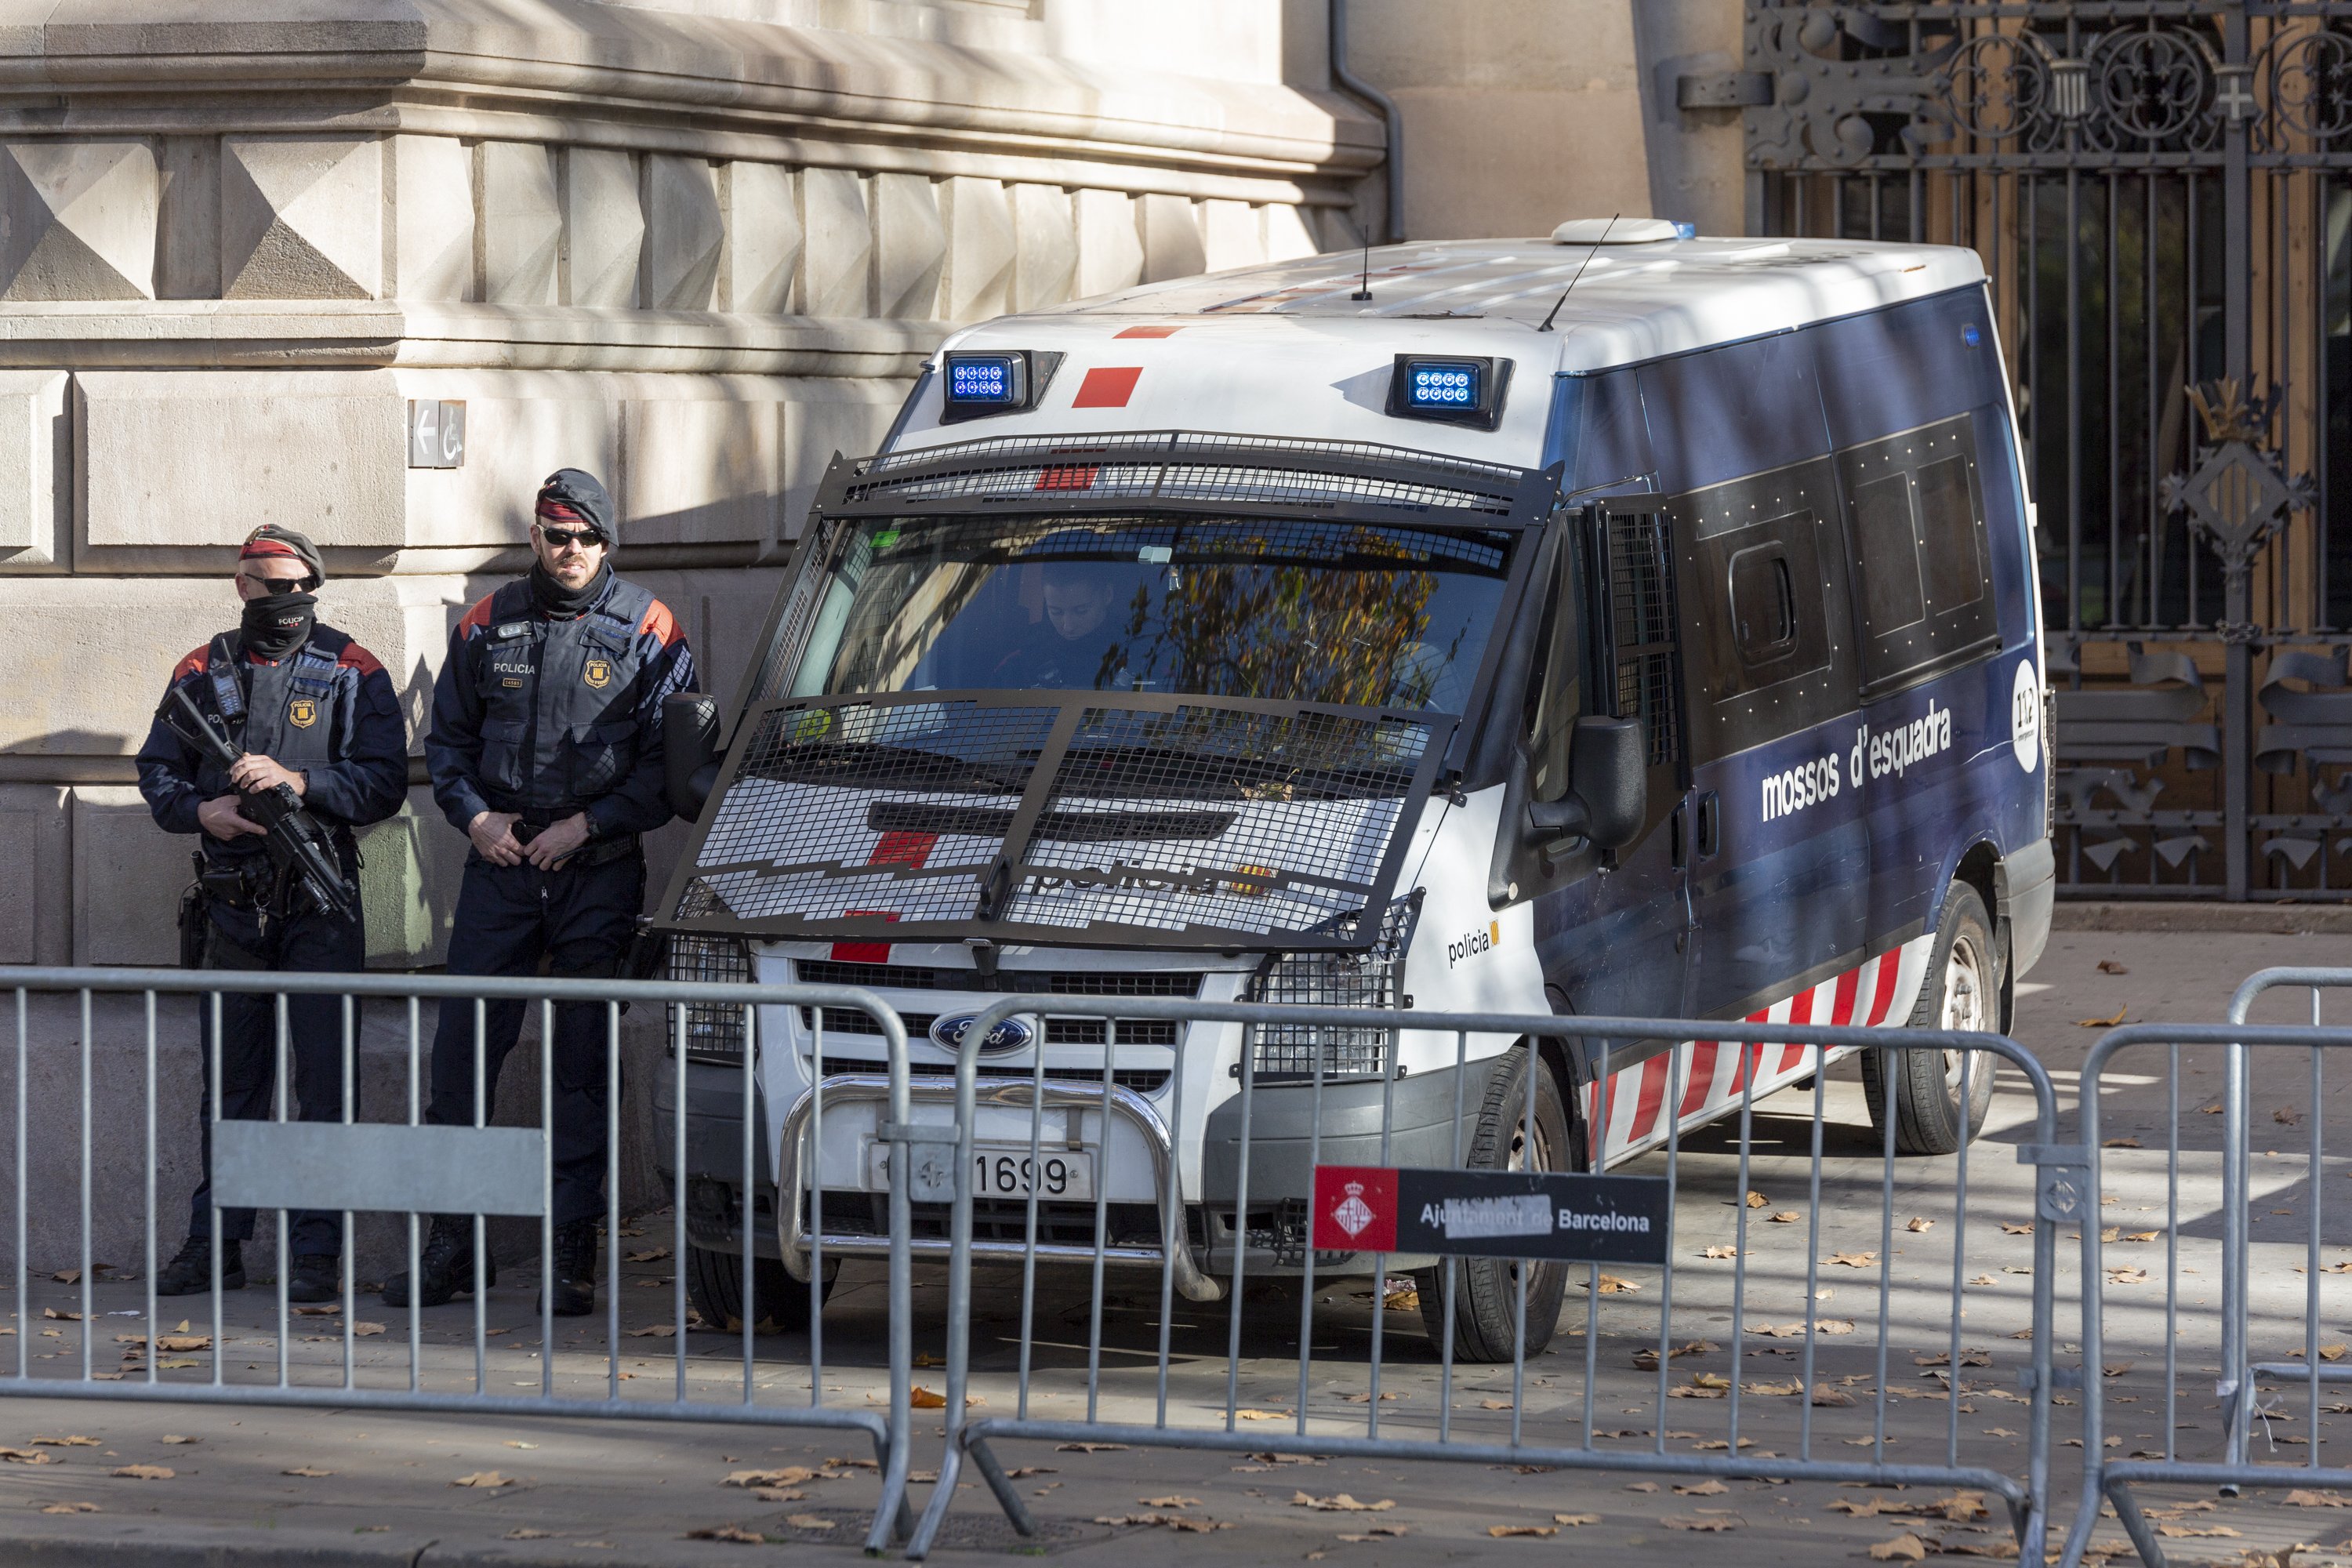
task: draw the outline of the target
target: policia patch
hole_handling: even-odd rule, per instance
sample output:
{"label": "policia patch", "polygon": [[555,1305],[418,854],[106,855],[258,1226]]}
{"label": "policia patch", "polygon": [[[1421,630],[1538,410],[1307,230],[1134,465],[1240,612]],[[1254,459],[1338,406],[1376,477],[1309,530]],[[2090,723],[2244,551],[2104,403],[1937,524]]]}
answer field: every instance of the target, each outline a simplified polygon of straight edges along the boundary
{"label": "policia patch", "polygon": [[590,658],[585,661],[583,668],[583,679],[586,684],[592,688],[600,689],[608,685],[612,678],[613,668],[610,660],[600,658]]}
{"label": "policia patch", "polygon": [[290,700],[287,711],[288,721],[294,727],[305,729],[314,726],[318,719],[319,710],[316,700],[306,697],[298,697]]}

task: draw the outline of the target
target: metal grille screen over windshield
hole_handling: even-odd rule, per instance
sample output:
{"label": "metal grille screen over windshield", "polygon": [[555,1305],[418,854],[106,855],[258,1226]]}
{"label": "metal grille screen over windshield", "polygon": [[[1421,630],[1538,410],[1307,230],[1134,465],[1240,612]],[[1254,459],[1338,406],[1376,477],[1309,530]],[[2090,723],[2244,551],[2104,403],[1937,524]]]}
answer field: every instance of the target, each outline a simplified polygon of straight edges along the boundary
{"label": "metal grille screen over windshield", "polygon": [[688,928],[833,942],[956,941],[983,934],[1012,941],[1224,946],[1281,935],[1286,947],[1361,948],[1378,934],[1349,916],[1384,905],[1454,721],[1442,714],[1251,700],[1076,692],[1066,694],[921,693],[793,700],[753,708],[709,828],[676,894],[676,921]]}

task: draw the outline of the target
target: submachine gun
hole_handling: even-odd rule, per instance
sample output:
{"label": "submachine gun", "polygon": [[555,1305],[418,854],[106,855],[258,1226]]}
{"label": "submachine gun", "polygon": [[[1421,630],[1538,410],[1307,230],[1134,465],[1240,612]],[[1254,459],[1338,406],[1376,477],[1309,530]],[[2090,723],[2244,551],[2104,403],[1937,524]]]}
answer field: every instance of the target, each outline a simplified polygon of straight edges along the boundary
{"label": "submachine gun", "polygon": [[[265,846],[276,870],[276,883],[282,888],[298,881],[321,910],[348,921],[358,911],[358,891],[342,877],[331,838],[290,786],[281,784],[262,790],[242,791],[240,811],[266,830]],[[191,700],[184,685],[174,685],[165,701],[163,721],[183,741],[207,755],[226,772],[243,755],[214,717],[205,713]]]}

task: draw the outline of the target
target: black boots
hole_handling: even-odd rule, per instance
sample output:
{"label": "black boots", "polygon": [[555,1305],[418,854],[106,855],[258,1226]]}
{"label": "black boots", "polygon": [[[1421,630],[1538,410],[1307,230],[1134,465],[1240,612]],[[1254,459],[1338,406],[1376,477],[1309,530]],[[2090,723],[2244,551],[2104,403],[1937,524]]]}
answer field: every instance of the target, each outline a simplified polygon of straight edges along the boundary
{"label": "black boots", "polygon": [[[212,1281],[212,1247],[209,1237],[191,1236],[172,1261],[156,1272],[153,1289],[158,1297],[181,1296],[210,1291]],[[221,1284],[224,1289],[243,1289],[247,1283],[241,1258],[241,1243],[232,1240],[224,1243],[221,1257]]]}
{"label": "black boots", "polygon": [[589,1218],[556,1225],[553,1235],[554,1253],[552,1268],[544,1271],[552,1282],[552,1313],[556,1316],[583,1316],[593,1310],[596,1265],[599,1247],[596,1220]]}
{"label": "black boots", "polygon": [[304,1254],[295,1258],[287,1289],[288,1301],[299,1303],[315,1303],[340,1300],[342,1292],[339,1255]]}
{"label": "black boots", "polygon": [[[446,1304],[458,1294],[475,1291],[472,1222],[468,1217],[436,1216],[420,1256],[418,1303],[428,1308]],[[386,1280],[382,1298],[388,1307],[404,1307],[410,1305],[409,1279],[405,1271]],[[495,1261],[487,1259],[486,1285],[495,1285],[497,1278]]]}

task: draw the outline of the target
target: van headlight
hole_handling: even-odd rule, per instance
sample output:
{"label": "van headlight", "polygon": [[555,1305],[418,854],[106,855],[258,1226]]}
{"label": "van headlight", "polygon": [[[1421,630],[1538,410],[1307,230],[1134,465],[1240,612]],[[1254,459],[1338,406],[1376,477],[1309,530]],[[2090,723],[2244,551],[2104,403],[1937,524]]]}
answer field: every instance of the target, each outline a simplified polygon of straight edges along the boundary
{"label": "van headlight", "polygon": [[[1400,1005],[1403,962],[1420,904],[1418,894],[1391,901],[1381,913],[1379,936],[1370,948],[1337,951],[1318,950],[1272,955],[1259,966],[1244,999],[1277,1005],[1393,1008]],[[1312,1080],[1319,1058],[1325,1081],[1380,1078],[1391,1032],[1376,1026],[1263,1024],[1254,1026],[1252,1070],[1259,1080]],[[1358,912],[1331,922],[1342,931],[1364,916]]]}
{"label": "van headlight", "polygon": [[[740,1064],[748,1038],[747,1010],[743,1005],[708,1002],[668,1005],[665,1044],[668,1053],[675,1055],[678,1034],[678,1008],[683,1005],[685,1050],[688,1059]],[[754,977],[750,944],[741,938],[677,931],[669,934],[666,978],[674,981],[748,984]]]}

